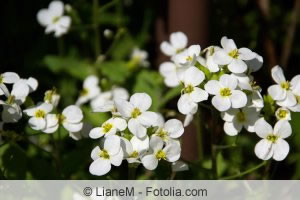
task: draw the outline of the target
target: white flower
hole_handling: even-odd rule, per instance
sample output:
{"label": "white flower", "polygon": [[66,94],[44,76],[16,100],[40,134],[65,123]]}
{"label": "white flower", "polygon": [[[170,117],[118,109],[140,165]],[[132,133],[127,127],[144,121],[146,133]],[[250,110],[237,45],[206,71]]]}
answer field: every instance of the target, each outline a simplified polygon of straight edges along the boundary
{"label": "white flower", "polygon": [[161,126],[158,129],[155,133],[154,135],[160,137],[163,141],[168,142],[166,143],[173,141],[171,140],[176,139],[180,137],[181,137],[184,132],[184,130],[182,122],[176,119],[170,119]]}
{"label": "white flower", "polygon": [[201,49],[200,45],[191,45],[189,48],[178,54],[174,56],[174,59],[175,63],[182,64],[180,65],[190,66],[195,64],[200,54],[201,50]]}
{"label": "white flower", "polygon": [[15,83],[20,79],[19,75],[13,72],[7,72],[0,74],[0,95],[5,95],[3,94],[8,93],[8,89],[7,88],[4,84],[11,84]]}
{"label": "white flower", "polygon": [[28,85],[29,89],[29,93],[31,93],[37,90],[38,84],[38,82],[35,78],[31,77],[27,79],[20,79],[23,80]]}
{"label": "white flower", "polygon": [[60,95],[57,92],[55,88],[51,90],[47,90],[45,93],[44,98],[44,102],[50,104],[54,105],[53,106],[53,107],[57,107],[58,104],[60,99]]}
{"label": "white flower", "polygon": [[241,109],[231,109],[225,112],[221,113],[222,119],[225,121],[224,125],[224,129],[225,133],[231,136],[235,136],[236,135],[241,131],[243,127],[249,132],[255,132],[254,127],[255,123],[259,118],[259,113],[256,108],[250,107],[245,107]]}
{"label": "white flower", "polygon": [[[100,93],[98,96],[93,99],[92,99],[90,104],[93,111],[94,112],[101,112],[103,105],[105,109],[106,106],[104,105],[108,104],[109,100],[110,102],[112,98],[112,92],[110,91],[107,91]],[[104,111],[107,112],[109,111]]]}
{"label": "white flower", "polygon": [[95,128],[90,131],[89,136],[94,139],[95,139],[99,138],[103,136],[107,137],[111,135],[115,135],[116,133],[120,131],[124,131],[127,127],[127,125],[126,120],[122,119],[123,118],[115,117],[117,118],[112,118],[103,123],[100,127]]}
{"label": "white flower", "polygon": [[211,46],[205,49],[207,50],[206,54],[206,66],[209,70],[211,72],[218,72],[220,69],[219,65],[214,61],[214,55],[216,51],[221,50],[221,48],[217,46]]}
{"label": "white flower", "polygon": [[157,121],[157,114],[153,112],[147,111],[151,106],[152,102],[151,98],[148,94],[144,93],[136,93],[130,97],[130,101],[129,102],[125,100],[121,99],[116,99],[115,102],[117,109],[123,117],[129,120],[128,123],[128,127],[131,133],[135,134],[138,138],[142,138],[146,135],[147,129],[148,127],[156,125]]}
{"label": "white flower", "polygon": [[291,119],[291,114],[290,112],[287,108],[281,107],[277,109],[275,113],[276,118],[278,119],[276,120],[286,120],[290,121]]}
{"label": "white flower", "polygon": [[247,102],[247,96],[243,92],[239,90],[235,90],[237,86],[237,79],[230,75],[225,74],[221,76],[219,81],[214,80],[210,80],[205,86],[205,90],[209,93],[213,95],[215,95],[212,99],[212,103],[216,109],[222,112],[227,110],[231,108],[241,108],[245,106]]}
{"label": "white flower", "polygon": [[111,169],[111,165],[118,166],[120,166],[122,162],[123,158],[123,151],[120,145],[120,139],[119,137],[115,135],[110,135],[112,136],[106,137],[104,142],[103,149],[100,149],[98,146],[94,148],[92,152],[91,153],[91,157],[94,161],[92,163],[89,168],[90,173],[94,175],[101,176],[107,174]]}
{"label": "white flower", "polygon": [[285,159],[289,152],[289,145],[284,139],[290,136],[292,132],[291,125],[285,120],[280,120],[276,123],[274,128],[262,118],[256,122],[255,127],[255,132],[256,132],[258,136],[262,138],[262,140],[256,144],[255,149],[255,153],[257,157],[263,160],[269,160],[272,156],[275,161],[281,161]]}
{"label": "white flower", "polygon": [[151,137],[150,142],[151,153],[148,154],[144,156],[141,160],[144,167],[149,170],[153,170],[158,166],[158,162],[162,159],[167,161],[169,162],[173,162],[177,161],[180,157],[181,150],[179,145],[176,143],[171,143],[167,145],[164,148],[164,143],[162,139],[160,137],[155,136]]}
{"label": "white flower", "polygon": [[253,58],[255,59],[245,61],[248,67],[250,72],[255,72],[257,71],[262,67],[263,63],[263,57],[254,52],[253,53],[257,55]]}
{"label": "white flower", "polygon": [[264,106],[264,100],[260,92],[261,90],[262,89],[256,86],[255,86],[253,87],[252,88],[252,92],[248,97],[249,108],[250,107],[254,107],[258,109],[259,110],[261,110]]}
{"label": "white flower", "polygon": [[221,45],[224,49],[215,52],[214,57],[214,61],[219,65],[228,65],[228,68],[231,72],[236,73],[244,73],[247,69],[247,64],[243,61],[253,60],[256,56],[256,54],[247,48],[242,48],[238,49],[235,43],[232,39],[228,39],[228,38],[224,36],[221,40]]}
{"label": "white flower", "polygon": [[169,87],[175,87],[179,85],[180,83],[179,78],[178,80],[177,72],[179,68],[181,68],[180,66],[175,64],[172,62],[164,62],[159,66],[159,70],[160,74],[164,77],[164,83]]}
{"label": "white flower", "polygon": [[170,35],[170,43],[165,41],[161,43],[160,48],[163,53],[168,56],[172,56],[177,54],[184,50],[185,47],[187,46],[188,40],[185,34],[181,32],[175,32]]}
{"label": "white flower", "polygon": [[129,163],[140,163],[140,161],[139,159],[148,151],[149,147],[149,137],[147,136],[141,139],[135,136],[133,136],[129,142],[126,138],[122,138],[121,145],[123,149],[124,155],[124,156],[128,162]]}
{"label": "white flower", "polygon": [[92,99],[93,99],[99,95],[101,91],[100,87],[98,86],[99,80],[97,76],[91,75],[92,76],[88,76],[84,81],[83,85],[83,89],[81,92],[80,96],[75,104],[79,106],[87,102]]}
{"label": "white flower", "polygon": [[181,78],[181,81],[184,85],[183,93],[177,103],[178,109],[182,114],[188,114],[194,109],[198,106],[197,103],[208,99],[208,93],[197,86],[202,83],[205,78],[205,76],[203,72],[196,68],[196,67],[192,66],[186,70]]}
{"label": "white flower", "polygon": [[69,29],[71,24],[71,18],[68,16],[63,16],[64,12],[64,6],[63,2],[59,1],[52,1],[49,5],[48,9],[41,9],[37,14],[37,19],[41,26],[47,27],[46,28],[45,33],[47,34],[53,32],[54,32],[55,37],[59,37],[68,32]]}
{"label": "white flower", "polygon": [[273,80],[278,84],[274,85],[273,85],[268,88],[268,92],[273,99],[277,101],[276,102],[279,106],[286,107],[291,107],[296,105],[297,101],[295,95],[300,95],[300,75],[294,77],[290,82],[286,80],[281,67],[279,66],[274,66],[271,71]]}
{"label": "white flower", "polygon": [[232,73],[231,76],[235,77],[238,81],[238,87],[242,90],[247,90],[252,91],[251,80],[252,77],[247,76],[247,75],[242,73],[240,74],[236,74]]}
{"label": "white flower", "polygon": [[45,128],[46,128],[47,123],[46,118],[47,114],[52,111],[53,107],[51,104],[43,103],[41,103],[36,106],[25,110],[24,109],[24,113],[25,113],[32,118],[29,119],[29,124],[33,130],[41,130]]}
{"label": "white flower", "polygon": [[148,53],[145,51],[138,48],[134,48],[131,55],[131,60],[132,64],[139,66],[148,67],[149,67],[150,64],[149,63],[147,60],[148,56]]}

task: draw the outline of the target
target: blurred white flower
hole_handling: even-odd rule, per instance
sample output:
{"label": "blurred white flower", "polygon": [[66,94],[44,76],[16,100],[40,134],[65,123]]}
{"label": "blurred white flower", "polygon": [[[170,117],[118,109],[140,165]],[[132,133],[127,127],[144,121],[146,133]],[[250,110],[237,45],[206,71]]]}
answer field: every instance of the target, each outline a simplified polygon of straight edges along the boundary
{"label": "blurred white flower", "polygon": [[219,65],[228,65],[228,69],[233,73],[243,73],[248,69],[246,64],[245,61],[253,60],[256,56],[256,54],[249,49],[247,48],[240,48],[238,49],[235,43],[232,39],[228,39],[228,38],[224,36],[221,40],[221,45],[224,49],[216,51],[214,55],[214,62],[218,64]]}
{"label": "blurred white flower", "polygon": [[158,163],[161,159],[165,160],[169,162],[173,162],[177,161],[180,157],[181,151],[180,147],[181,146],[176,143],[172,143],[168,144],[164,147],[164,143],[162,139],[161,138],[156,136],[152,136],[150,140],[150,144],[151,152],[143,157],[141,160],[144,167],[149,170],[153,170],[157,168],[158,164]]}
{"label": "blurred white flower", "polygon": [[276,120],[286,120],[290,121],[291,119],[291,114],[290,112],[287,108],[281,107],[277,109],[275,113],[276,118],[278,119]]}
{"label": "blurred white flower", "polygon": [[295,95],[300,96],[300,75],[295,76],[290,82],[286,80],[281,67],[280,66],[276,66],[272,68],[271,72],[273,80],[278,84],[273,85],[268,88],[268,92],[270,95],[276,102],[279,106],[286,107],[292,107],[296,105],[297,104],[297,100]]}
{"label": "blurred white flower", "polygon": [[98,84],[99,84],[99,80],[98,77],[94,76],[95,75],[90,75],[85,79],[83,84],[83,88],[81,92],[80,96],[75,104],[79,106],[95,98],[100,94],[101,90]]}
{"label": "blurred white flower", "polygon": [[164,62],[159,66],[159,70],[160,74],[164,77],[164,83],[169,87],[175,87],[179,85],[180,83],[179,78],[178,80],[177,72],[181,67],[172,62]]}
{"label": "blurred white flower", "polygon": [[24,113],[31,117],[29,120],[29,124],[32,129],[37,130],[42,130],[46,128],[47,123],[46,118],[48,113],[52,111],[53,107],[51,104],[43,103],[39,103],[39,104],[31,108],[24,110]]}
{"label": "blurred white flower", "polygon": [[281,161],[285,159],[289,152],[289,145],[284,139],[290,136],[292,132],[291,125],[285,120],[279,120],[275,125],[274,130],[272,127],[269,123],[264,120],[264,118],[262,118],[256,122],[255,127],[255,131],[259,137],[263,138],[256,144],[255,149],[255,153],[257,157],[263,160],[268,160],[273,157],[273,159],[277,161]]}
{"label": "blurred white flower", "polygon": [[120,166],[122,162],[123,158],[123,151],[120,145],[121,142],[119,137],[115,135],[112,135],[104,139],[104,144],[102,149],[99,148],[99,146],[95,147],[91,153],[91,157],[93,161],[89,168],[90,173],[94,175],[101,176],[107,174],[111,169],[111,165],[118,166]]}
{"label": "blurred white flower", "polygon": [[70,27],[71,23],[71,18],[68,16],[64,16],[64,6],[63,2],[59,1],[52,1],[49,5],[48,9],[41,9],[37,14],[37,19],[41,26],[47,27],[46,28],[45,33],[48,34],[52,32],[54,32],[55,37],[59,37],[67,33]]}
{"label": "blurred white flower", "polygon": [[188,41],[187,37],[184,33],[180,32],[175,32],[170,35],[170,42],[165,41],[161,43],[160,48],[163,53],[168,56],[173,56],[179,53],[184,50],[187,45]]}
{"label": "blurred white flower", "polygon": [[225,74],[221,76],[219,81],[213,80],[208,81],[208,82],[205,86],[205,90],[212,95],[216,95],[212,98],[212,103],[216,109],[222,112],[222,111],[226,111],[231,108],[241,108],[245,106],[247,102],[247,97],[244,92],[240,91],[241,90],[236,90],[238,82],[236,78],[230,75]]}
{"label": "blurred white flower", "polygon": [[200,45],[191,45],[189,48],[174,56],[173,60],[176,62],[174,63],[176,63],[187,66],[191,66],[195,64],[200,54],[201,50],[201,49]]}
{"label": "blurred white flower", "polygon": [[134,48],[131,54],[131,66],[136,66],[149,67],[150,63],[147,61],[148,57],[148,52],[147,52],[144,50],[142,50],[138,48]]}
{"label": "blurred white flower", "polygon": [[188,114],[194,109],[198,106],[197,103],[208,99],[208,93],[204,90],[198,87],[204,81],[205,77],[204,73],[195,67],[193,66],[186,70],[181,78],[181,81],[184,85],[183,93],[177,103],[178,109],[182,114]]}
{"label": "blurred white flower", "polygon": [[116,133],[120,131],[124,131],[127,127],[127,121],[121,118],[117,117],[116,118],[112,118],[108,120],[101,125],[101,127],[94,128],[90,131],[89,136],[94,139],[97,139],[103,136],[107,137],[111,135],[115,135]]}
{"label": "blurred white flower", "polygon": [[243,127],[249,132],[254,132],[254,126],[256,122],[259,118],[259,113],[256,108],[250,107],[245,107],[241,109],[229,109],[228,111],[221,113],[222,119],[225,121],[224,126],[224,130],[227,135],[234,136],[238,134],[242,129]]}
{"label": "blurred white flower", "polygon": [[45,93],[44,98],[44,102],[50,104],[52,104],[54,108],[57,107],[58,104],[60,99],[60,95],[57,92],[55,88],[51,90],[47,90]]}
{"label": "blurred white flower", "polygon": [[16,83],[20,79],[19,75],[13,72],[7,72],[0,74],[0,96],[6,94],[4,93],[8,93],[8,89],[7,88],[4,84],[11,84]]}
{"label": "blurred white flower", "polygon": [[118,111],[120,112],[121,116],[129,120],[128,123],[128,127],[131,133],[135,135],[139,138],[144,138],[146,134],[147,130],[147,128],[151,126],[155,126],[157,123],[157,114],[153,112],[147,111],[151,106],[152,102],[151,98],[148,94],[144,93],[136,93],[130,97],[130,101],[129,102],[123,99],[116,99],[115,102]]}

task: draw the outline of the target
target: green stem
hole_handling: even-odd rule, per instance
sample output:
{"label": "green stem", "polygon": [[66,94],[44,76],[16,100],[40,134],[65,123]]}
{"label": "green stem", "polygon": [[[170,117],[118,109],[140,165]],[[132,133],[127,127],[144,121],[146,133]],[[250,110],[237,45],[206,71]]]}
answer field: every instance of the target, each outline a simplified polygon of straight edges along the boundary
{"label": "green stem", "polygon": [[225,149],[234,148],[238,146],[234,143],[235,144],[225,145],[213,145],[216,150],[221,150]]}
{"label": "green stem", "polygon": [[128,168],[128,180],[135,180],[136,178],[136,168],[131,166],[129,163]]}
{"label": "green stem", "polygon": [[216,111],[214,110],[213,109],[211,113],[212,117],[211,128],[212,132],[211,133],[211,152],[212,166],[213,178],[216,179],[218,178],[217,167],[217,149],[215,148],[217,135],[217,119],[218,115]]}
{"label": "green stem", "polygon": [[243,172],[237,173],[239,174],[223,177],[219,179],[223,180],[228,180],[238,178],[251,173],[254,171],[255,171],[260,168],[266,165],[267,162],[265,161],[263,162],[258,165]]}
{"label": "green stem", "polygon": [[201,109],[199,108],[197,113],[196,114],[196,122],[195,126],[196,124],[197,135],[198,157],[201,162],[203,159],[203,139],[202,128],[201,123],[202,125],[201,114]]}
{"label": "green stem", "polygon": [[95,56],[97,60],[97,57],[101,54],[100,45],[100,35],[99,31],[98,16],[97,12],[98,12],[99,3],[98,0],[93,0],[93,20],[94,26],[95,42],[94,40],[95,44],[94,48],[95,52]]}
{"label": "green stem", "polygon": [[61,175],[61,161],[60,154],[57,141],[55,139],[53,135],[52,133],[51,138],[53,145],[53,154],[55,162],[57,173],[58,177],[61,177],[62,173]]}

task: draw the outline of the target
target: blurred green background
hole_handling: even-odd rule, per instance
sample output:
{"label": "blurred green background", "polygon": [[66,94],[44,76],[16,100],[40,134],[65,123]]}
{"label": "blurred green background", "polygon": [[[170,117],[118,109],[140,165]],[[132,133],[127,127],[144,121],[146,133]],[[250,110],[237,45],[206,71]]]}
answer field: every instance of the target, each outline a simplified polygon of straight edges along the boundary
{"label": "blurred green background", "polygon": [[[7,71],[15,71],[23,77],[36,77],[39,81],[39,89],[30,96],[36,102],[41,100],[46,90],[56,87],[62,96],[60,104],[61,108],[74,103],[81,89],[84,78],[93,73],[100,77],[102,90],[108,90],[113,84],[127,88],[131,92],[146,92],[151,95],[153,102],[152,110],[174,116],[170,110],[176,110],[176,104],[180,89],[176,88],[171,90],[166,88],[157,70],[160,63],[167,59],[159,52],[159,43],[168,39],[168,35],[174,31],[184,31],[190,39],[189,44],[199,43],[203,49],[209,45],[219,45],[220,38],[225,35],[235,40],[239,47],[248,47],[264,57],[264,67],[258,72],[254,73],[255,78],[265,91],[272,82],[269,69],[279,63],[284,69],[288,80],[300,72],[298,60],[300,53],[299,26],[299,0],[278,1],[258,0],[192,0],[188,3],[183,0],[157,0],[153,1],[141,0],[82,0],[64,1],[72,6],[72,24],[70,32],[60,39],[44,34],[44,28],[39,25],[36,19],[37,10],[48,7],[49,0],[9,0],[1,3],[0,11],[0,65],[1,73]],[[51,136],[32,131],[27,125],[27,120],[23,118],[18,124],[6,125],[5,129],[14,130],[5,133],[4,138],[6,142],[0,146],[0,179],[100,179],[89,174],[88,167],[91,161],[89,153],[98,142],[90,139],[74,141],[62,129],[62,138],[60,151],[61,159],[60,168],[58,172],[53,156],[39,147],[51,148],[52,142]],[[273,162],[249,174],[235,178],[263,179],[300,179],[300,114],[295,113],[292,120],[293,135],[287,139],[291,147],[289,156],[282,162]],[[218,177],[233,175],[259,164],[261,161],[254,155],[254,147],[259,139],[256,135],[243,132],[239,135],[237,147],[226,149],[218,153]],[[190,171],[176,173],[176,179],[210,179],[210,150],[208,145],[210,138],[208,129],[204,125],[204,158],[197,160],[197,145],[195,149],[186,148],[190,142],[187,135],[184,143],[183,158],[189,161]],[[151,70],[140,68],[129,69],[130,55],[133,47],[139,47],[148,51]],[[163,163],[153,172],[146,172],[141,166],[137,172],[137,179],[167,179],[171,177],[170,165]],[[84,106],[85,120],[91,122],[95,126],[101,124],[108,116],[104,114],[91,114],[89,106]],[[127,179],[127,163],[123,162],[122,167],[114,168],[109,175],[99,178],[116,179]],[[218,139],[219,144],[231,144],[238,139],[222,135]],[[102,32],[109,28],[114,34],[111,39],[105,38]],[[191,135],[195,134],[195,127],[191,126],[186,132]],[[182,115],[174,114],[182,120]],[[105,61],[101,55],[105,55]],[[33,102],[27,102],[28,106]],[[206,123],[205,118],[201,122]],[[54,139],[58,137],[54,133]],[[38,134],[30,137],[31,134]]]}

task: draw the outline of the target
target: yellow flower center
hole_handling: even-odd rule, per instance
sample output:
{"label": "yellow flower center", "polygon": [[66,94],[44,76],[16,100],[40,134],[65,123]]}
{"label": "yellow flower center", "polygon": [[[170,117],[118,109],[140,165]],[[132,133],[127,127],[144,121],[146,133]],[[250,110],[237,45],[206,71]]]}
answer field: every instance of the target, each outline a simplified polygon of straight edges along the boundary
{"label": "yellow flower center", "polygon": [[192,62],[193,58],[194,57],[188,56],[186,59],[186,61]]}
{"label": "yellow flower center", "polygon": [[245,114],[244,113],[240,111],[240,112],[237,113],[237,120],[240,122],[245,122],[246,120]]}
{"label": "yellow flower center", "polygon": [[104,148],[101,152],[100,150],[99,157],[100,157],[104,159],[110,159],[110,155],[108,153]]}
{"label": "yellow flower center", "polygon": [[279,137],[273,134],[269,134],[266,139],[273,143],[277,143],[275,142],[277,141]]}
{"label": "yellow flower center", "polygon": [[288,111],[286,110],[281,109],[283,110],[279,110],[278,117],[281,119],[287,118],[286,117],[288,113]]}
{"label": "yellow flower center", "polygon": [[190,85],[188,85],[188,86],[184,88],[184,93],[190,94],[191,93],[194,91],[194,86]]}
{"label": "yellow flower center", "polygon": [[38,109],[35,113],[34,117],[35,116],[37,118],[44,118],[46,114],[45,111],[44,111],[40,109]]}
{"label": "yellow flower center", "polygon": [[9,95],[11,96],[8,96],[6,103],[10,105],[12,105],[13,104],[15,100],[15,96],[13,95]]}
{"label": "yellow flower center", "polygon": [[57,16],[53,18],[52,21],[53,24],[57,23],[60,19],[60,18],[61,17]]}
{"label": "yellow flower center", "polygon": [[141,116],[141,112],[138,108],[134,108],[133,112],[132,110],[131,117],[133,118],[137,118],[140,114]]}
{"label": "yellow flower center", "polygon": [[164,151],[163,150],[159,150],[156,154],[156,158],[159,160],[162,159],[166,160],[166,155]]}
{"label": "yellow flower center", "polygon": [[220,91],[220,95],[223,97],[227,97],[232,95],[231,90],[228,88],[222,88]]}
{"label": "yellow flower center", "polygon": [[236,59],[237,59],[239,55],[238,50],[239,49],[235,49],[231,51],[231,53],[230,51],[228,55],[233,58]]}
{"label": "yellow flower center", "polygon": [[87,96],[89,94],[89,90],[87,88],[83,88],[83,89],[80,93],[81,96]]}
{"label": "yellow flower center", "polygon": [[136,158],[140,155],[139,154],[137,151],[133,151],[132,154],[129,155],[129,158]]}
{"label": "yellow flower center", "polygon": [[44,100],[45,102],[54,103],[52,102],[53,100],[53,95],[54,95],[58,94],[56,93],[56,89],[54,87],[54,89],[46,91],[45,94]]}
{"label": "yellow flower center", "polygon": [[164,140],[166,140],[168,137],[168,132],[161,128],[160,128],[157,133],[156,135]]}
{"label": "yellow flower center", "polygon": [[104,133],[106,133],[110,131],[112,129],[113,125],[110,123],[106,123],[103,125],[102,126]]}
{"label": "yellow flower center", "polygon": [[290,85],[289,81],[285,81],[287,82],[282,82],[280,85],[283,89],[288,90],[289,90],[290,86]]}

